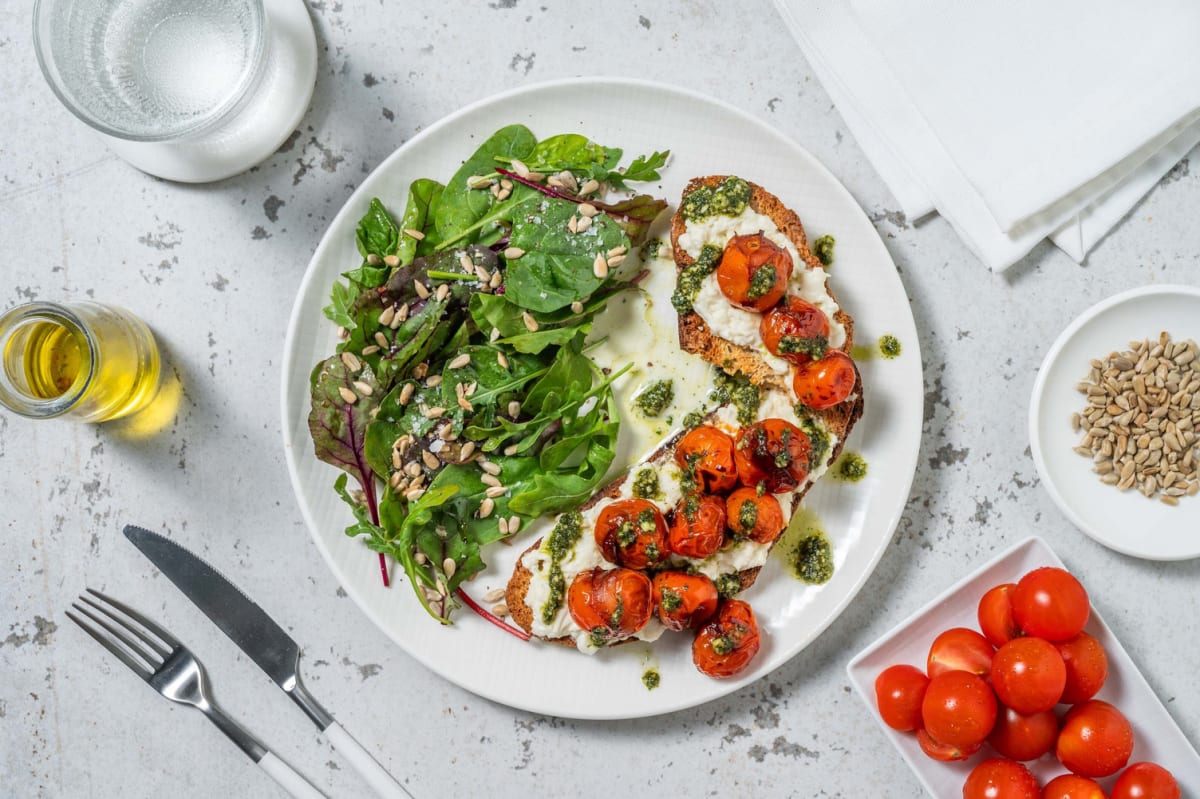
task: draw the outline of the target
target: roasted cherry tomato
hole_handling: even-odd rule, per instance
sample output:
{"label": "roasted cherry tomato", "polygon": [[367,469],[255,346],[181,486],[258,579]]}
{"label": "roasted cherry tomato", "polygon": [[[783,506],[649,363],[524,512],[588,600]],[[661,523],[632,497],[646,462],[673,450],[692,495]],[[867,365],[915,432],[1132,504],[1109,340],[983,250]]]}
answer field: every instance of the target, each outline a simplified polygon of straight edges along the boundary
{"label": "roasted cherry tomato", "polygon": [[1081,583],[1067,571],[1054,567],[1043,567],[1034,570],[1023,576],[1011,594],[1015,620],[1027,635],[1039,637],[1051,641],[1062,641],[1073,637],[1081,632],[1090,614],[1090,608],[1088,596]]}
{"label": "roasted cherry tomato", "polygon": [[1069,704],[1077,704],[1092,698],[1102,688],[1107,676],[1107,658],[1102,646],[1095,638],[1088,634],[1082,632],[1073,638],[1054,644],[1065,664],[1067,673],[1066,684],[1060,701]]}
{"label": "roasted cherry tomato", "polygon": [[822,357],[827,350],[830,327],[828,317],[816,306],[796,296],[788,295],[777,305],[765,313],[760,323],[760,333],[768,351],[795,364],[803,364]]}
{"label": "roasted cherry tomato", "polygon": [[1110,799],[1180,799],[1181,791],[1177,782],[1170,772],[1157,764],[1146,762],[1140,762],[1129,766],[1117,779],[1113,786]]}
{"label": "roasted cherry tomato", "polygon": [[917,668],[910,665],[893,665],[882,671],[875,680],[875,693],[881,718],[889,727],[901,731],[911,731],[922,728],[921,704],[930,679]]}
{"label": "roasted cherry tomato", "polygon": [[765,544],[774,542],[782,532],[785,526],[782,509],[778,500],[771,494],[759,495],[755,488],[741,487],[732,492],[726,499],[726,509],[727,523],[736,536],[748,538],[756,542]]}
{"label": "roasted cherry tomato", "polygon": [[1060,701],[1066,681],[1066,666],[1054,645],[1040,638],[1022,637],[1011,640],[996,651],[990,673],[992,685],[1000,702],[1022,714],[1028,715],[1051,709]]}
{"label": "roasted cherry tomato", "polygon": [[652,580],[653,599],[658,614],[665,627],[677,631],[698,627],[709,620],[716,612],[719,599],[717,590],[711,579],[702,574],[691,575],[683,572],[665,571],[657,574]]}
{"label": "roasted cherry tomato", "polygon": [[963,786],[963,799],[1040,799],[1040,789],[1035,777],[1023,764],[1004,758],[990,758],[982,762],[972,770]]}
{"label": "roasted cherry tomato", "polygon": [[784,420],[773,418],[758,422],[742,429],[738,437],[734,451],[737,473],[744,485],[755,488],[762,482],[766,492],[774,494],[793,490],[803,482],[808,475],[811,444],[807,436],[796,426]]}
{"label": "roasted cherry tomato", "polygon": [[1014,617],[1011,600],[1012,590],[1016,588],[1016,583],[1008,583],[994,587],[984,594],[980,601],[977,614],[980,628],[984,636],[997,648],[1023,634]]}
{"label": "roasted cherry tomato", "polygon": [[1103,789],[1094,781],[1088,778],[1073,774],[1063,774],[1054,778],[1043,787],[1042,799],[1106,799]]}
{"label": "roasted cherry tomato", "polygon": [[1056,754],[1060,762],[1069,770],[1079,775],[1094,778],[1105,777],[1115,773],[1125,766],[1132,752],[1134,744],[1132,727],[1122,713],[1108,702],[1093,699],[1074,706],[1065,716],[1056,745]]}
{"label": "roasted cherry tomato", "polygon": [[606,570],[598,567],[578,574],[568,590],[567,599],[568,610],[573,620],[591,635],[593,642],[600,646],[633,635],[645,626],[653,611],[651,580],[641,572],[621,568]]}
{"label": "roasted cherry tomato", "polygon": [[972,746],[964,747],[941,743],[931,738],[925,729],[917,729],[916,738],[921,749],[929,758],[944,762],[961,761],[970,757],[982,748],[982,741]]}
{"label": "roasted cherry tomato", "polygon": [[996,696],[981,676],[964,671],[948,671],[931,678],[922,703],[922,715],[925,732],[937,742],[961,748],[975,747],[986,739],[994,724],[997,713]]}
{"label": "roasted cherry tomato", "polygon": [[734,304],[760,313],[774,306],[783,296],[793,270],[793,261],[787,250],[773,243],[760,232],[753,234],[734,236],[726,246],[716,270],[718,284],[723,294]]}
{"label": "roasted cherry tomato", "polygon": [[687,432],[678,442],[675,452],[675,460],[683,471],[694,479],[698,489],[721,494],[736,486],[738,474],[734,462],[734,440],[727,434],[714,426],[702,425]]}
{"label": "roasted cherry tomato", "polygon": [[703,559],[719,550],[724,541],[727,522],[725,502],[719,497],[709,494],[689,494],[674,509],[666,543],[671,551],[684,557]]}
{"label": "roasted cherry tomato", "polygon": [[760,644],[758,628],[753,612],[746,602],[730,599],[722,603],[716,616],[699,630],[693,642],[693,660],[698,669],[706,675],[720,678],[732,676],[743,670],[758,651]]}
{"label": "roasted cherry tomato", "polygon": [[1035,760],[1053,748],[1058,732],[1058,720],[1053,710],[1046,710],[1035,714],[1023,715],[1008,707],[1000,707],[995,725],[987,740],[998,753],[1013,760],[1024,761]]}
{"label": "roasted cherry tomato", "polygon": [[594,534],[597,545],[606,559],[613,563],[633,569],[644,569],[665,560],[669,553],[667,541],[668,529],[664,517],[654,504],[648,500],[633,498],[614,501],[603,508],[597,518]]}
{"label": "roasted cherry tomato", "polygon": [[960,627],[944,631],[934,639],[927,657],[927,673],[931,678],[946,671],[961,670],[970,672],[986,678],[990,671],[995,650],[987,639],[974,630]]}
{"label": "roasted cherry tomato", "polygon": [[796,396],[803,405],[816,410],[827,409],[842,402],[848,398],[857,383],[857,374],[852,358],[841,350],[830,350],[822,358],[796,366],[794,371],[793,386]]}

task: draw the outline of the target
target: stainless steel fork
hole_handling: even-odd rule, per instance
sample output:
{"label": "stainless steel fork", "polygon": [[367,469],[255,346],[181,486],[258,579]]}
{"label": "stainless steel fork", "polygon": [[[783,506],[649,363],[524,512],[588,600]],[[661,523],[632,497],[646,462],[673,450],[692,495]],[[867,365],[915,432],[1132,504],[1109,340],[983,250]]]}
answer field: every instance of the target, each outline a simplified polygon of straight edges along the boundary
{"label": "stainless steel fork", "polygon": [[214,701],[206,672],[198,659],[180,642],[159,625],[120,602],[90,588],[66,615],[161,694],[172,701],[197,708],[291,795],[303,799],[324,799],[324,795],[270,751],[250,733],[225,714]]}

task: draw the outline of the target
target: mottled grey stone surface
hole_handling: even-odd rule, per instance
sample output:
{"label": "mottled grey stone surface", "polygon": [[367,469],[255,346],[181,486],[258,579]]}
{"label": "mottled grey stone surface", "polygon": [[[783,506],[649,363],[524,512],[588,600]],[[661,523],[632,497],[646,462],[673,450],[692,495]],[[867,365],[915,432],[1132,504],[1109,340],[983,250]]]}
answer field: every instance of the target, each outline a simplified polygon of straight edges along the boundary
{"label": "mottled grey stone surface", "polygon": [[[1045,244],[1004,276],[989,274],[940,219],[914,225],[900,214],[766,0],[584,4],[516,0],[408,3],[311,1],[321,58],[315,98],[299,129],[272,159],[243,176],[201,188],[163,183],[126,167],[58,104],[40,77],[32,50],[28,3],[0,7],[0,308],[26,301],[91,297],[123,303],[139,312],[161,336],[178,387],[179,411],[150,436],[139,422],[88,426],[0,417],[0,795],[19,797],[275,796],[275,786],[194,713],[161,700],[85,637],[62,615],[71,597],[88,584],[129,599],[184,637],[217,675],[221,700],[331,796],[364,796],[364,785],[254,666],[121,539],[120,526],[131,521],[184,535],[256,596],[306,646],[304,667],[311,689],[416,796],[594,796],[609,781],[627,795],[916,797],[921,788],[850,690],[843,668],[849,657],[981,561],[1029,533],[1040,533],[1086,581],[1097,605],[1190,739],[1200,738],[1200,695],[1195,688],[1199,562],[1148,563],[1111,553],[1073,529],[1041,489],[1027,446],[1026,407],[1037,367],[1050,341],[1080,310],[1117,291],[1150,283],[1198,282],[1200,176],[1183,161],[1081,267]],[[925,434],[909,507],[877,570],[854,603],[812,646],[774,674],[728,698],[670,716],[619,723],[573,722],[516,712],[470,695],[425,670],[388,641],[344,596],[311,542],[295,508],[281,452],[278,401],[283,333],[297,283],[326,225],[365,174],[414,133],[465,104],[504,89],[553,78],[599,74],[662,79],[719,97],[773,124],[808,148],[842,180],[869,214],[901,270],[921,335],[926,371]]]}

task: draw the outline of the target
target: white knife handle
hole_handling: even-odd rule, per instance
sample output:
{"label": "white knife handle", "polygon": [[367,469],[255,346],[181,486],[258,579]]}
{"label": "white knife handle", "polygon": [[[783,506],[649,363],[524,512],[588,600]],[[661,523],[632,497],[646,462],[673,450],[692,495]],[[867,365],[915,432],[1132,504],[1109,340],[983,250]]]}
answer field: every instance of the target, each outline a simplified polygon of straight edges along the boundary
{"label": "white knife handle", "polygon": [[411,799],[411,795],[337,722],[333,721],[323,732],[334,747],[353,767],[379,796],[388,799]]}
{"label": "white knife handle", "polygon": [[296,772],[282,760],[268,751],[258,762],[259,766],[276,782],[286,790],[290,795],[299,799],[327,799],[324,794],[311,785],[306,779]]}

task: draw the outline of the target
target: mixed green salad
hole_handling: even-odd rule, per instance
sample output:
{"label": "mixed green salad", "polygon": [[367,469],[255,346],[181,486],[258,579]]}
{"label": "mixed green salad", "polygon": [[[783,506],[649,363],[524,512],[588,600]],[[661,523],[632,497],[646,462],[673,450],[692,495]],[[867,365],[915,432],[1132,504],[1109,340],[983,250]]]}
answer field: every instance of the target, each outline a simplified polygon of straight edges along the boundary
{"label": "mixed green salad", "polygon": [[[655,152],[621,167],[623,152],[572,133],[538,141],[528,128],[515,124],[493,133],[444,185],[428,178],[413,181],[399,221],[375,198],[356,230],[362,262],[334,284],[325,315],[340,328],[337,352],[314,367],[309,423],[317,457],[342,470],[333,487],[350,506],[357,521],[345,530],[379,553],[383,579],[388,581],[387,554],[402,565],[420,602],[433,617],[446,624],[458,597],[479,610],[459,586],[483,568],[482,547],[517,533],[531,518],[575,509],[592,495],[614,458],[619,422],[611,385],[625,370],[606,372],[591,361],[586,340],[596,315],[615,295],[635,287],[639,276],[622,266],[628,253],[644,241],[651,223],[666,207],[665,200],[627,190],[631,182],[656,180],[669,152]],[[609,190],[623,192],[620,201],[604,201]]]}

